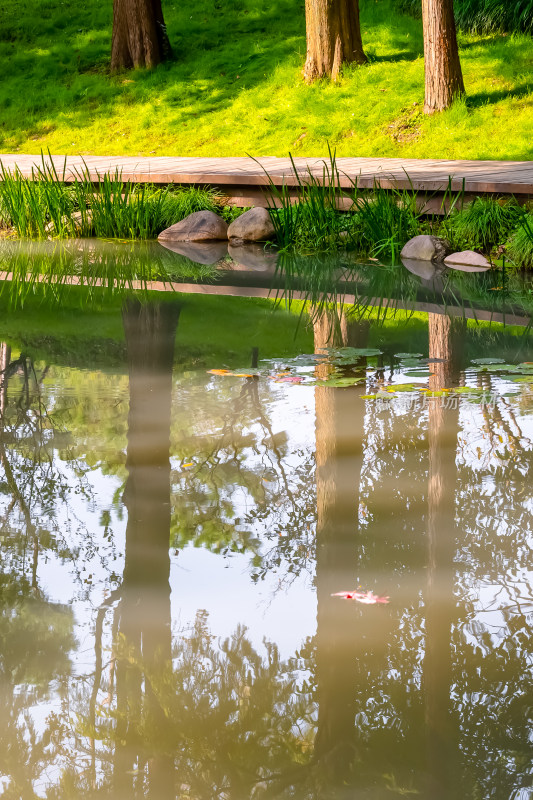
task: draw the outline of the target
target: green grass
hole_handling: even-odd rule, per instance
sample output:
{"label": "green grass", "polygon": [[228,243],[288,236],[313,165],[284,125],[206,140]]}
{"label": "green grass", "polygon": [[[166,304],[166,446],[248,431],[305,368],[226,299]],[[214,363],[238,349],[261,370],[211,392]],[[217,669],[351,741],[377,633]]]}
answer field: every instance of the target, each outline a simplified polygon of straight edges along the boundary
{"label": "green grass", "polygon": [[399,13],[389,0],[362,0],[362,30],[369,66],[348,69],[336,84],[319,83],[306,87],[300,76],[305,54],[304,0],[276,0],[268,5],[255,0],[198,0],[194,5],[164,0],[163,5],[176,60],[157,69],[112,76],[108,74],[112,9],[112,0],[75,0],[67,5],[57,0],[4,0],[0,22],[0,151],[37,153],[49,147],[53,153],[228,156],[233,155],[325,155],[328,142],[337,149],[337,156],[386,156],[483,159],[531,159],[533,39],[525,35],[460,35],[461,56],[468,98],[442,114],[427,119],[420,113],[424,94],[421,21]]}

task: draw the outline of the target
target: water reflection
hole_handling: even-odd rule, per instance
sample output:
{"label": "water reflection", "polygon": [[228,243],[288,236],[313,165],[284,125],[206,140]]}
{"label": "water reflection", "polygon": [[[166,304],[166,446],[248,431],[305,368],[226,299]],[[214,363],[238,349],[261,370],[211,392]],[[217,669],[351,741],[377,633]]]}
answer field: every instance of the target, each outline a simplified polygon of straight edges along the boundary
{"label": "water reflection", "polygon": [[[304,324],[314,345],[300,363],[289,355],[274,360],[269,376],[227,355],[227,364],[242,377],[213,375],[179,344],[192,321],[183,296],[149,303],[125,298],[120,311],[127,355],[121,365],[101,370],[79,355],[76,369],[68,369],[57,354],[48,363],[23,349],[17,336],[0,347],[0,432],[2,543],[0,606],[1,778],[6,797],[223,798],[378,798],[416,793],[421,797],[510,798],[529,791],[531,722],[528,718],[532,603],[529,558],[531,539],[531,388],[495,371],[477,371],[471,360],[491,350],[527,362],[532,346],[509,330],[482,340],[463,320],[436,313],[410,322],[348,313],[317,302]],[[391,395],[386,406],[367,396],[370,388],[407,385],[410,362],[397,353],[427,352],[429,377],[423,403],[413,404],[413,391]],[[389,605],[360,605],[331,595],[338,591],[359,588],[392,598]],[[284,609],[279,634],[263,642],[265,621],[276,602]],[[316,382],[311,386],[282,382],[295,362]],[[184,617],[188,571],[194,568],[194,614]],[[478,395],[445,393],[455,387],[486,389],[496,401],[480,403]],[[334,363],[340,347],[380,353]],[[224,592],[253,598],[251,608],[230,606]],[[223,628],[212,623],[218,609],[233,609]],[[353,377],[352,386],[324,385],[324,378]],[[304,624],[304,610],[316,602],[316,626]],[[208,352],[215,345],[208,320],[201,335]],[[292,603],[303,613],[289,626]],[[266,337],[253,341],[261,357]]]}

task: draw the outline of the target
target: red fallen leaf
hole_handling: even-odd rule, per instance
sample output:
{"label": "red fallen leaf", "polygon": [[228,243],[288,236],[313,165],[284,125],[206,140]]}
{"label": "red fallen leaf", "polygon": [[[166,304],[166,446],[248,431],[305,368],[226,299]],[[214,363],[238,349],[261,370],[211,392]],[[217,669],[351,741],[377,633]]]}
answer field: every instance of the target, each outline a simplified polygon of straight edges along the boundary
{"label": "red fallen leaf", "polygon": [[303,378],[295,376],[285,376],[277,377],[275,376],[271,379],[279,383],[289,383],[298,384],[303,382]]}
{"label": "red fallen leaf", "polygon": [[357,591],[346,591],[334,593],[330,596],[338,596],[350,600],[364,604],[388,604],[390,599],[388,596],[382,596],[374,595],[372,591],[364,592]]}

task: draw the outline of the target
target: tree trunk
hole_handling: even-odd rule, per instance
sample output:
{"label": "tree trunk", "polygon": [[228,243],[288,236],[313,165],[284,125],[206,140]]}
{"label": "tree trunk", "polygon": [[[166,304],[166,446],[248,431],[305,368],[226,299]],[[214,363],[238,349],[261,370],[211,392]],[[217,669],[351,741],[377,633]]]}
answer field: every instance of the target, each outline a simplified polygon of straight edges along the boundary
{"label": "tree trunk", "polygon": [[352,63],[362,64],[367,61],[362,44],[359,15],[359,0],[306,0],[305,5],[306,21],[307,55],[303,73],[306,81],[311,82],[320,77],[328,76],[335,81],[343,64]]}
{"label": "tree trunk", "polygon": [[458,50],[456,31],[453,9],[453,0],[422,0],[423,30],[424,36],[425,80],[425,98],[424,113],[429,114],[445,109],[452,103],[454,99],[465,92]]}
{"label": "tree trunk", "polygon": [[114,0],[111,64],[111,71],[144,67],[151,68],[170,57],[172,53],[162,12],[161,0]]}

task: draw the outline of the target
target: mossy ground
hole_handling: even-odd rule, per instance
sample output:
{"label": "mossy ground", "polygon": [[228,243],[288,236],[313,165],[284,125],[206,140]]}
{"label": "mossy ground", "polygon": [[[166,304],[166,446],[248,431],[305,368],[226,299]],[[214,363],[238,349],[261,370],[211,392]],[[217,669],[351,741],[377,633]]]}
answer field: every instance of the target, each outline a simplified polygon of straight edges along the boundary
{"label": "mossy ground", "polygon": [[55,153],[154,155],[285,155],[290,151],[297,155],[324,156],[328,141],[341,156],[382,156],[481,159],[527,159],[532,157],[533,89],[532,73],[533,39],[524,35],[460,36],[461,56],[468,97],[444,113],[429,118],[422,116],[423,70],[421,22],[396,11],[389,0],[361,0],[363,37],[370,64],[348,69],[336,84],[321,82],[306,87],[300,76],[306,48],[303,0],[276,0],[268,5],[255,0],[198,0],[194,5],[167,0],[163,5],[176,60],[155,70],[109,75],[112,0],[75,0],[68,4],[55,0],[5,0],[0,21],[0,151],[36,153],[48,148]]}

